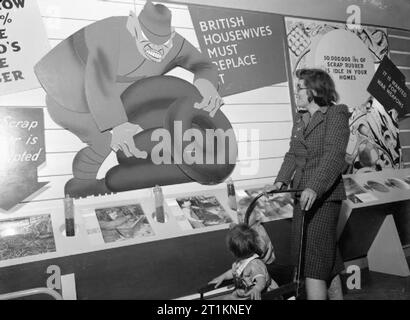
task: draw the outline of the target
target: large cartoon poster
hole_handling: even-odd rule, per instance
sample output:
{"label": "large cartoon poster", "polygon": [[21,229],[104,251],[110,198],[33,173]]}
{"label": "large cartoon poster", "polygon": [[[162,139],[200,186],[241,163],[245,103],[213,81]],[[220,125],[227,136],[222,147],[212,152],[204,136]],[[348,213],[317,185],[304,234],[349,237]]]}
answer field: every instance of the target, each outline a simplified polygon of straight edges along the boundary
{"label": "large cartoon poster", "polygon": [[348,28],[346,24],[303,19],[285,18],[291,70],[293,74],[298,69],[309,67],[314,67],[326,70],[332,77],[335,82],[336,88],[340,96],[339,102],[347,105],[351,114],[350,122],[351,134],[347,150],[346,158],[350,166],[348,173],[352,173],[373,170],[377,171],[386,168],[400,168],[400,155],[399,130],[396,114],[386,110],[367,90],[370,83],[380,62],[389,52],[386,29],[375,27]]}
{"label": "large cartoon poster", "polygon": [[[34,68],[37,77],[46,93],[46,105],[51,118],[58,124],[76,135],[87,146],[76,153],[73,162],[73,177],[65,183],[64,194],[74,198],[103,195],[115,192],[194,181],[204,184],[215,184],[224,181],[232,172],[236,164],[237,142],[230,122],[220,110],[223,102],[218,89],[218,75],[216,66],[182,35],[174,30],[171,10],[163,4],[147,1],[139,12],[131,11],[128,16],[115,16],[94,22],[79,30],[65,39],[38,61]],[[119,165],[110,169],[104,179],[97,179],[98,171],[112,150],[116,152]],[[176,68],[182,68],[192,73],[194,77],[192,84],[181,78],[165,75]],[[223,143],[229,137],[229,144]]]}

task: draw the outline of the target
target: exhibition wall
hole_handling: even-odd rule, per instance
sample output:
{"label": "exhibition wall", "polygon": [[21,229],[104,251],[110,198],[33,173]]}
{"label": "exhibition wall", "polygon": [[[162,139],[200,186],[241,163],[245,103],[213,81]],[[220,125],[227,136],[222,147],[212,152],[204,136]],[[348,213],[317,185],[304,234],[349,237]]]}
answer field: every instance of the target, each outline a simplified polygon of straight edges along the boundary
{"label": "exhibition wall", "polygon": [[[284,155],[288,148],[292,124],[291,91],[287,80],[283,82],[224,97],[225,105],[221,108],[236,130],[242,130],[242,135],[238,136],[238,162],[232,177],[239,186],[254,183],[264,184],[272,181],[277,173]],[[0,106],[7,107],[42,108],[44,112],[45,146],[45,162],[38,168],[38,182],[49,182],[41,191],[33,194],[11,210],[15,213],[45,206],[52,207],[54,203],[60,203],[63,197],[63,189],[65,182],[72,176],[72,161],[75,155],[84,145],[76,136],[53,121],[45,108],[45,91],[41,88],[13,94],[0,96]],[[131,10],[140,11],[146,1],[136,1],[136,8],[133,1],[103,1],[95,0],[69,1],[39,0],[38,4],[51,49],[78,30],[98,20],[117,15],[128,15]],[[410,32],[389,29],[388,33],[391,58],[408,80],[410,77]],[[170,3],[166,5],[171,9],[173,16],[173,24],[178,32],[197,48],[199,48],[198,38],[195,32],[190,13],[186,5]],[[403,119],[400,125],[400,136],[404,166],[410,166],[410,119]],[[111,154],[99,172],[99,177],[104,177],[106,171],[116,163],[115,155]],[[171,74],[192,81],[192,75],[181,68],[171,71]],[[177,193],[186,189],[185,185],[168,186],[168,192]],[[211,189],[216,187],[207,187],[194,183],[189,186],[191,191]],[[275,73],[277,70],[267,68],[265,73]],[[273,11],[276,7],[271,4],[268,10]],[[298,10],[294,15],[302,14]],[[369,16],[366,20],[373,21]],[[0,216],[7,217],[7,213]],[[377,21],[377,16],[373,17]]]}
{"label": "exhibition wall", "polygon": [[[62,264],[63,272],[79,274],[79,298],[89,298],[102,277],[111,272],[109,266],[100,270],[99,263],[118,249],[116,268],[127,269],[122,257],[134,255],[134,266],[141,270],[146,260],[157,266],[133,279],[135,284],[142,279],[147,282],[162,265],[172,260],[173,274],[156,289],[157,296],[169,298],[190,294],[195,287],[229,264],[222,240],[224,233],[264,185],[274,181],[288,149],[296,112],[294,101],[296,69],[315,66],[326,69],[334,78],[343,103],[347,104],[351,113],[351,137],[347,151],[350,175],[345,182],[348,199],[344,224],[352,213],[390,202],[390,209],[399,201],[404,203],[395,218],[401,241],[398,247],[410,245],[407,205],[410,187],[410,116],[408,103],[410,83],[410,27],[405,16],[407,4],[402,1],[325,1],[313,1],[307,9],[304,0],[280,1],[207,1],[154,1],[165,4],[172,12],[172,25],[182,41],[195,53],[201,52],[218,67],[219,92],[225,103],[213,122],[234,128],[237,145],[236,165],[231,175],[237,192],[238,211],[231,207],[226,193],[225,176],[199,175],[198,180],[207,178],[207,183],[188,182],[180,171],[173,181],[163,167],[138,168],[116,180],[135,179],[135,184],[119,189],[128,191],[102,196],[92,196],[92,189],[86,199],[76,199],[74,205],[65,196],[68,181],[75,175],[75,160],[80,150],[86,147],[70,125],[77,125],[76,120],[52,117],[52,98],[70,103],[82,100],[69,94],[89,79],[75,82],[76,66],[68,63],[87,55],[90,47],[81,46],[83,28],[115,21],[106,18],[139,14],[146,4],[146,0],[25,0],[26,8],[0,14],[0,51],[0,150],[6,151],[0,161],[0,240],[13,244],[0,252],[0,265],[6,273],[28,275],[32,266],[41,273],[49,258]],[[294,201],[287,195],[264,200],[258,210],[275,233],[280,248],[287,248],[289,234],[282,231],[289,227]],[[197,260],[197,247],[201,247],[204,261],[213,253],[218,260],[199,277],[202,265],[183,272],[193,283],[178,284],[183,259]],[[138,164],[139,159],[125,159],[124,154],[111,152],[98,172],[98,178],[104,178],[114,166],[126,168],[133,160]],[[162,97],[169,88],[166,82],[159,90],[149,85],[151,70],[145,70],[148,81],[133,74],[144,62],[133,71],[117,77],[134,76],[134,81],[148,86],[148,94]],[[152,187],[159,183],[165,196],[165,214],[162,221],[157,220]],[[178,66],[165,74],[185,80],[179,89],[193,89],[194,74]],[[361,6],[363,26],[350,28],[345,24],[349,14],[346,10],[350,4]],[[97,39],[105,44],[118,40],[109,36],[110,28],[94,30],[100,38],[87,38],[88,44]],[[75,215],[75,237],[67,236],[67,215]],[[25,288],[24,284],[11,281],[1,289],[5,292]],[[357,248],[347,259],[364,257],[369,249]],[[126,294],[112,276],[111,282],[118,290],[111,293],[115,298]],[[357,247],[344,234],[346,253]],[[139,187],[139,178],[149,180],[153,179],[151,187]],[[135,64],[132,49],[120,56]],[[68,56],[66,49],[73,42],[76,46],[76,55]],[[106,109],[100,116],[108,123],[113,112]],[[36,66],[36,77],[32,69],[47,52],[53,53]],[[198,172],[188,166],[180,170],[198,176]],[[94,269],[98,271],[92,277],[94,284],[88,288],[88,281]],[[102,62],[97,70],[109,69],[109,63]],[[111,290],[109,285],[100,292],[102,298]],[[136,298],[144,298],[145,290],[134,293]],[[9,5],[24,4],[24,0],[12,0]],[[176,260],[170,247],[175,246],[178,252]],[[159,177],[169,181],[163,184],[154,181]],[[122,222],[123,215],[132,216],[130,221]],[[370,170],[372,175],[359,175]],[[153,112],[149,120],[160,114]],[[203,222],[196,215],[203,214]],[[178,80],[171,85],[180,86]],[[373,241],[374,233],[367,240]]]}
{"label": "exhibition wall", "polygon": [[[290,104],[290,95],[287,80],[281,83],[234,95],[224,98],[225,104],[221,109],[231,122],[235,129],[244,129],[245,134],[238,138],[238,163],[232,178],[239,184],[253,182],[267,183],[273,180],[279,168],[284,154],[288,147],[292,123],[292,112]],[[64,184],[72,176],[72,161],[77,151],[84,147],[83,143],[73,134],[55,123],[50,117],[45,106],[45,91],[41,88],[37,89],[0,97],[0,106],[44,108],[44,117],[46,161],[38,170],[38,182],[49,182],[45,191],[35,194],[24,201],[24,206],[13,207],[14,217],[21,209],[25,211],[45,205],[49,207],[62,202]],[[95,0],[57,1],[40,0],[38,3],[50,44],[52,48],[70,35],[87,25],[99,20],[112,16],[121,15],[127,16],[134,8],[133,1],[99,1]],[[174,28],[196,47],[200,48],[198,43],[187,6],[171,4],[167,6],[172,10]],[[106,171],[116,163],[115,155],[111,154],[100,171],[99,177],[104,177]],[[176,69],[171,74],[187,79],[192,80],[192,74],[182,69]],[[167,189],[169,193],[177,193],[187,189],[186,185],[176,185]],[[195,184],[188,186],[191,191],[213,188]],[[141,10],[146,1],[137,1],[137,13]]]}
{"label": "exhibition wall", "polygon": [[367,0],[312,0],[306,5],[306,0],[290,0],[286,1],[278,0],[258,0],[252,1],[252,7],[249,6],[249,1],[245,0],[226,0],[222,1],[216,0],[172,0],[168,2],[192,4],[199,4],[220,7],[268,12],[284,15],[306,17],[339,21],[345,22],[346,18],[346,14],[348,6],[358,6],[361,12],[361,23],[373,25],[387,26],[402,29],[410,30],[410,25],[406,8],[408,9],[409,5],[408,1],[404,0],[375,0],[371,1]]}

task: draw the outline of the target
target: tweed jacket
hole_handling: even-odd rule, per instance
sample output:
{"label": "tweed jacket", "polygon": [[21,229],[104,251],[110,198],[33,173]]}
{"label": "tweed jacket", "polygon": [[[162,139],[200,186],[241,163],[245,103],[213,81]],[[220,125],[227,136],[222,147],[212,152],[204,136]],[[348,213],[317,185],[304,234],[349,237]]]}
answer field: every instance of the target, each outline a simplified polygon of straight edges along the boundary
{"label": "tweed jacket", "polygon": [[349,126],[349,115],[347,106],[343,105],[335,105],[330,107],[323,107],[315,113],[314,113],[306,127],[305,123],[310,114],[308,113],[298,117],[293,126],[289,150],[284,157],[284,161],[276,178],[276,182],[282,182],[288,186],[291,182],[292,188],[301,189],[309,188],[316,191],[318,199],[325,201],[344,200],[346,196],[342,178],[342,174],[346,168],[347,164],[345,160],[345,155],[350,133]]}
{"label": "tweed jacket", "polygon": [[194,73],[194,80],[202,78],[210,81],[218,89],[218,78],[217,67],[203,54],[176,32],[173,42],[173,46],[167,56],[160,62],[149,61],[140,54],[135,43],[135,39],[127,28],[128,17],[122,17],[112,17],[98,21],[78,31],[61,42],[37,63],[34,69],[39,81],[47,93],[59,104],[65,108],[75,112],[86,113],[91,113],[100,131],[108,130],[120,124],[128,121],[121,99],[121,95],[130,85],[143,78],[165,74],[178,66]]}

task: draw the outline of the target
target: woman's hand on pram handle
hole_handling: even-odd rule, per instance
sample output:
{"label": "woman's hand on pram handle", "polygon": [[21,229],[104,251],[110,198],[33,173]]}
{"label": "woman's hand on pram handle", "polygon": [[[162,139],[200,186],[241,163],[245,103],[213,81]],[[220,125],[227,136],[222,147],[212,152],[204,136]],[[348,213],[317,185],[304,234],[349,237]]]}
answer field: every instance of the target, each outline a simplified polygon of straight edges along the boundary
{"label": "woman's hand on pram handle", "polygon": [[306,211],[310,210],[314,203],[317,197],[317,193],[313,190],[309,188],[306,188],[302,193],[300,199],[300,201],[301,209]]}

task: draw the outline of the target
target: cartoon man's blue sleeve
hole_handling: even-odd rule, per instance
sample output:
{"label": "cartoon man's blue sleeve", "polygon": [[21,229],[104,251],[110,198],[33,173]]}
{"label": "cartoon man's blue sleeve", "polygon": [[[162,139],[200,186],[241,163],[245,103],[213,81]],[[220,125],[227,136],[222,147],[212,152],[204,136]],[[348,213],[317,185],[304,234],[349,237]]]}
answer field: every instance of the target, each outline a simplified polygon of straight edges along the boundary
{"label": "cartoon man's blue sleeve", "polygon": [[182,45],[181,49],[176,59],[177,65],[194,73],[194,81],[198,79],[205,79],[209,81],[218,89],[218,73],[217,66],[211,62],[209,58],[204,54],[203,54],[197,49],[188,41],[184,39]]}
{"label": "cartoon man's blue sleeve", "polygon": [[91,112],[99,129],[103,132],[128,121],[120,96],[115,83],[116,79],[118,64],[120,46],[119,39],[119,26],[115,20],[109,20],[105,25],[95,24],[88,27],[85,31],[85,38],[88,50],[88,57],[85,69],[85,89],[87,101]]}

